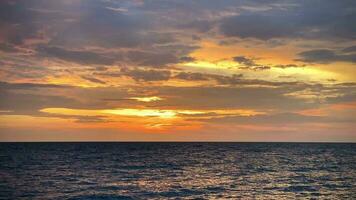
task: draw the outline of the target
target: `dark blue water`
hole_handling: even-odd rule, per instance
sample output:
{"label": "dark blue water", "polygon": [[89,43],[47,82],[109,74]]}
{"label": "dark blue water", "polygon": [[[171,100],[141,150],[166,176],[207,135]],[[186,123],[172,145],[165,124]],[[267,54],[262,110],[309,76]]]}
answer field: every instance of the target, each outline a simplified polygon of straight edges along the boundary
{"label": "dark blue water", "polygon": [[286,199],[297,198],[320,199],[356,199],[356,144],[317,144],[295,143],[0,143],[0,199],[224,199],[228,198],[259,199]]}

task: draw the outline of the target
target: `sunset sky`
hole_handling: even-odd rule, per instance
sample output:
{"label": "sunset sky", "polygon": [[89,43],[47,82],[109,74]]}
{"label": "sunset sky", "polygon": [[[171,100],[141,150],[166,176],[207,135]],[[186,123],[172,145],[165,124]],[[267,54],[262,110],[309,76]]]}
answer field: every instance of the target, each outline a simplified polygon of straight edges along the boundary
{"label": "sunset sky", "polygon": [[149,1],[133,0],[2,0],[0,4],[0,141],[205,141],[343,141],[356,142],[356,0],[307,0],[303,1],[273,0],[256,1],[246,0],[153,0]]}

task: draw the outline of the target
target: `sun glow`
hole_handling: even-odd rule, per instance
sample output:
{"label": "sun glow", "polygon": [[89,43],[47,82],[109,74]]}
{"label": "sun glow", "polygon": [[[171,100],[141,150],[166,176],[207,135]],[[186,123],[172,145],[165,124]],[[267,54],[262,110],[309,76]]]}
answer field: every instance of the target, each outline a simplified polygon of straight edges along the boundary
{"label": "sun glow", "polygon": [[217,69],[230,69],[238,67],[238,64],[235,62],[227,60],[224,60],[220,61],[213,62],[203,61],[199,61],[184,63],[183,66],[187,67],[200,68]]}
{"label": "sun glow", "polygon": [[147,117],[152,117],[169,118],[173,118],[175,117],[177,113],[171,110],[163,110],[145,109],[115,109],[111,110],[105,110],[101,111],[102,113],[127,116]]}
{"label": "sun glow", "polygon": [[59,115],[82,116],[116,116],[139,117],[156,117],[169,119],[174,118],[183,118],[188,116],[198,118],[209,118],[212,114],[216,117],[231,116],[252,116],[256,115],[267,114],[265,112],[246,109],[246,110],[242,109],[226,110],[176,110],[154,109],[136,109],[132,108],[116,109],[92,110],[75,109],[63,108],[46,108],[39,111],[46,113]]}
{"label": "sun glow", "polygon": [[142,102],[151,102],[163,100],[162,98],[156,96],[153,96],[149,97],[131,97],[130,99]]}

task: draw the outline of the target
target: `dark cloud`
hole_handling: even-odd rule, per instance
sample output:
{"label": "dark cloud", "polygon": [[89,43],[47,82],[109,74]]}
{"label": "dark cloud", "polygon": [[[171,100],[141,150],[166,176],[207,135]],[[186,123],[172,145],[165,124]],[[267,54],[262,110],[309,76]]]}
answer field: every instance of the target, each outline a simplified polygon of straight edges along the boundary
{"label": "dark cloud", "polygon": [[340,53],[339,52],[327,49],[314,49],[316,50],[311,50],[302,52],[298,54],[301,58],[297,60],[300,61],[314,63],[328,63],[340,61],[343,62],[349,62],[356,63],[356,54],[352,54]]}
{"label": "dark cloud", "polygon": [[243,76],[243,74],[235,74],[231,76],[219,76],[217,75],[213,76],[214,80],[216,80],[218,84],[227,85],[232,85],[243,84],[242,78]]}
{"label": "dark cloud", "polygon": [[[75,119],[75,122],[80,123],[100,123],[111,122],[104,116],[73,116],[71,117]],[[62,117],[64,116],[59,116]]]}
{"label": "dark cloud", "polygon": [[31,115],[38,114],[38,110],[49,107],[62,107],[75,106],[79,106],[79,102],[78,102],[73,99],[59,95],[50,95],[31,93],[21,93],[8,90],[3,90],[1,93],[0,110],[9,110],[13,111],[12,114],[27,114]]}
{"label": "dark cloud", "polygon": [[[155,14],[143,12],[123,12],[113,8],[123,6],[128,6],[132,3],[124,2],[94,1],[88,0],[64,1],[21,0],[17,1],[9,1],[0,3],[0,40],[10,43],[17,44],[23,44],[26,39],[34,39],[41,40],[45,43],[49,41],[49,44],[55,46],[64,46],[70,48],[84,48],[90,46],[104,47],[108,48],[127,47],[141,47],[174,42],[176,39],[170,33],[166,33],[162,31],[157,32],[153,22],[155,21]],[[124,8],[122,10],[128,10]]]}
{"label": "dark cloud", "polygon": [[126,98],[128,94],[123,88],[85,88],[70,86],[66,86],[50,84],[22,83],[14,83],[0,82],[0,110],[8,110],[12,111],[11,114],[23,114],[37,116],[43,116],[44,114],[38,111],[44,108],[62,108],[85,109],[106,109],[114,107],[118,107],[118,105],[106,102],[101,99],[108,98]]}
{"label": "dark cloud", "polygon": [[257,66],[249,66],[239,67],[239,69],[250,70],[256,71],[267,70],[271,68],[270,66],[259,65]]}
{"label": "dark cloud", "polygon": [[94,68],[93,71],[107,71],[108,69],[108,67],[102,66],[98,66]]}
{"label": "dark cloud", "polygon": [[35,18],[34,13],[30,11],[23,5],[17,3],[15,2],[5,1],[0,3],[0,41],[13,44],[22,44],[25,39],[32,38],[36,38],[38,29],[40,28],[39,25],[32,22]]}
{"label": "dark cloud", "polygon": [[149,66],[160,67],[164,66],[168,64],[177,63],[179,62],[179,58],[174,55],[175,54],[163,53],[157,53],[138,51],[130,51],[127,56],[132,61],[140,65]]}
{"label": "dark cloud", "polygon": [[278,68],[286,69],[287,68],[296,68],[305,67],[305,65],[290,64],[286,64],[286,65],[281,64],[279,65],[273,65],[273,67]]}
{"label": "dark cloud", "polygon": [[243,74],[233,74],[232,76],[228,76],[212,74],[203,73],[195,72],[181,72],[172,77],[174,78],[190,81],[204,81],[211,80],[215,81],[220,85],[232,85],[243,84],[244,80],[241,78],[243,78]]}
{"label": "dark cloud", "polygon": [[256,38],[264,40],[275,38],[291,36],[295,31],[295,25],[289,23],[283,20],[283,16],[273,16],[251,15],[237,15],[239,16],[230,17],[223,20],[220,28],[223,34],[227,36],[236,36],[242,38]]}
{"label": "dark cloud", "polygon": [[9,53],[13,53],[18,51],[17,48],[14,48],[16,47],[7,43],[0,43],[0,51],[6,52]]}
{"label": "dark cloud", "polygon": [[245,38],[254,38],[262,40],[267,40],[275,38],[298,38],[337,39],[355,39],[356,29],[352,24],[356,19],[355,9],[356,5],[354,1],[309,1],[295,2],[291,1],[290,3],[294,3],[296,5],[287,7],[283,9],[275,8],[268,9],[264,11],[254,12],[247,11],[234,16],[228,17],[222,20],[220,27],[221,32],[227,36]]}
{"label": "dark cloud", "polygon": [[122,75],[125,75],[130,77],[136,81],[164,81],[170,79],[171,74],[170,71],[164,70],[155,70],[151,69],[147,70],[139,69],[121,69]]}
{"label": "dark cloud", "polygon": [[1,56],[0,65],[0,72],[3,76],[4,78],[3,80],[13,81],[20,80],[24,78],[40,78],[44,77],[49,73],[53,73],[53,70],[52,70],[48,68],[42,63],[36,62],[32,60],[32,56],[19,54],[15,53],[13,54],[6,54]]}
{"label": "dark cloud", "polygon": [[21,89],[28,90],[40,88],[71,88],[71,86],[62,85],[50,84],[31,83],[15,83],[1,82],[0,80],[0,89],[4,89],[2,90],[9,89]]}
{"label": "dark cloud", "polygon": [[57,91],[63,89],[73,89],[69,86],[50,84],[26,83],[14,83],[0,82],[0,110],[9,110],[13,111],[12,114],[38,114],[38,110],[42,108],[55,106],[62,107],[70,105],[79,105],[79,103],[73,99],[54,93],[51,94],[51,91]]}
{"label": "dark cloud", "polygon": [[174,78],[179,79],[193,81],[202,81],[209,80],[209,77],[205,74],[201,73],[185,72],[182,72],[178,73],[178,74],[174,76]]}
{"label": "dark cloud", "polygon": [[180,41],[170,30],[189,32],[191,34],[205,34],[217,26],[224,35],[233,37],[265,39],[298,37],[309,38],[317,38],[321,39],[330,38],[355,39],[356,28],[352,25],[356,18],[355,9],[355,2],[351,0],[339,1],[326,0],[322,1],[301,1],[303,2],[274,0],[268,1],[226,1],[218,3],[214,1],[148,1],[141,3],[126,1],[96,1],[88,0],[64,1],[21,0],[2,2],[0,6],[0,24],[2,32],[7,42],[21,44],[26,38],[49,39],[51,45],[81,48],[88,46],[98,46],[112,48],[132,48],[152,46],[159,44],[167,44]]}
{"label": "dark cloud", "polygon": [[347,53],[352,53],[356,52],[356,46],[352,46],[345,48],[341,51]]}
{"label": "dark cloud", "polygon": [[59,47],[51,46],[45,46],[41,45],[43,46],[38,47],[38,52],[39,52],[41,56],[49,57],[53,57],[67,61],[74,62],[82,64],[98,64],[109,65],[114,63],[117,58],[110,57],[102,55],[99,54],[94,52],[81,50],[70,50]]}
{"label": "dark cloud", "polygon": [[235,56],[237,57],[233,57],[233,60],[238,63],[244,66],[240,66],[239,69],[250,70],[258,71],[263,70],[267,70],[271,68],[270,66],[263,65],[257,64],[253,58],[248,58],[244,56]]}
{"label": "dark cloud", "polygon": [[192,62],[196,60],[195,58],[189,56],[185,56],[180,58],[180,62]]}
{"label": "dark cloud", "polygon": [[237,57],[233,57],[233,59],[234,61],[242,64],[248,66],[255,66],[256,64],[254,60],[255,59],[245,57],[243,56],[235,56]]}
{"label": "dark cloud", "polygon": [[89,81],[94,83],[105,84],[106,82],[94,77],[85,76],[81,76],[81,78],[82,78]]}
{"label": "dark cloud", "polygon": [[54,1],[32,0],[18,0],[14,1],[2,1],[0,4],[0,40],[13,44],[20,45],[24,45],[25,41],[33,39],[38,40],[37,42],[43,42],[47,39],[55,35],[66,26],[67,26],[68,22],[72,21],[80,15],[79,1]]}
{"label": "dark cloud", "polygon": [[204,33],[209,31],[210,30],[214,27],[214,22],[206,20],[196,20],[186,23],[178,24],[177,27],[179,29],[189,29],[196,30],[198,32]]}
{"label": "dark cloud", "polygon": [[283,69],[290,68],[305,67],[305,65],[289,64],[284,64],[286,65],[281,64],[277,65],[261,65],[256,63],[254,58],[250,58],[243,56],[235,56],[237,57],[233,57],[233,60],[245,66],[239,67],[239,69],[254,70],[254,71],[265,70],[271,69],[272,67],[275,68],[281,68]]}
{"label": "dark cloud", "polygon": [[124,12],[113,9],[107,9],[117,7],[116,2],[106,2],[82,1],[83,6],[79,7],[77,11],[80,14],[70,23],[68,23],[51,39],[50,44],[59,45],[63,45],[73,47],[77,47],[96,46],[104,48],[148,48],[154,45],[165,44],[175,42],[176,38],[168,32],[160,31],[154,22],[158,20],[155,14],[144,12]]}

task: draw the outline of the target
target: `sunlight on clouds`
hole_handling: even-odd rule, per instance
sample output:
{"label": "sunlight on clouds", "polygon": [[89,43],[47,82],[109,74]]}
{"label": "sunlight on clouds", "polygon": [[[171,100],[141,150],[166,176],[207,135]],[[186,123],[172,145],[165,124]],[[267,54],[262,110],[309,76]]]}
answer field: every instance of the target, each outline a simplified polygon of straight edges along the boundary
{"label": "sunlight on clouds", "polygon": [[[123,109],[89,110],[79,109],[57,108],[48,108],[40,110],[41,112],[53,115],[55,117],[59,117],[64,116],[70,120],[75,122],[75,119],[79,117],[105,117],[106,121],[100,121],[89,123],[75,123],[87,127],[117,128],[123,128],[126,130],[138,131],[143,132],[157,131],[176,130],[191,130],[196,129],[200,127],[201,122],[196,121],[192,122],[186,122],[183,116],[204,113],[199,111],[179,110],[138,109]],[[43,118],[44,120],[48,118]]]}
{"label": "sunlight on clouds", "polygon": [[184,63],[183,66],[190,67],[199,68],[203,68],[220,69],[230,69],[235,68],[239,65],[237,63],[232,61],[226,60],[221,60],[223,61],[212,62],[204,61],[200,61]]}
{"label": "sunlight on clouds", "polygon": [[109,114],[119,115],[128,116],[147,117],[153,117],[168,118],[172,118],[176,117],[177,114],[178,113],[171,110],[162,110],[144,109],[115,109],[111,110],[105,110],[101,111],[102,113]]}
{"label": "sunlight on clouds", "polygon": [[46,113],[63,115],[80,116],[100,116],[105,115],[109,116],[116,115],[124,116],[143,117],[148,117],[171,118],[183,118],[188,116],[200,118],[201,117],[209,117],[210,114],[214,114],[220,116],[225,116],[229,115],[238,116],[251,116],[265,114],[267,113],[259,111],[244,109],[220,110],[176,110],[154,109],[132,109],[128,108],[124,109],[116,109],[94,110],[75,109],[63,108],[46,108],[39,111]]}
{"label": "sunlight on clouds", "polygon": [[312,116],[355,116],[356,112],[356,102],[351,102],[347,103],[343,103],[326,105],[319,107],[321,108],[317,108],[302,110],[297,112],[295,112],[303,115]]}
{"label": "sunlight on clouds", "polygon": [[149,117],[170,118],[175,118],[180,114],[184,114],[188,115],[199,114],[204,113],[199,111],[175,110],[170,110],[148,109],[116,109],[94,110],[74,109],[62,108],[46,108],[39,111],[52,114],[68,115],[79,116],[90,116],[111,115],[131,116],[138,117]]}
{"label": "sunlight on clouds", "polygon": [[246,117],[266,114],[265,112],[246,109],[218,110],[176,110],[154,109],[135,109],[131,108],[119,109],[90,110],[62,108],[46,108],[39,111],[53,115],[53,117],[58,117],[65,116],[73,122],[78,122],[75,120],[79,117],[104,117],[105,120],[101,121],[94,121],[90,123],[83,123],[82,126],[93,127],[113,128],[117,127],[124,128],[127,130],[136,130],[148,132],[153,131],[163,131],[186,130],[199,130],[205,122],[199,120],[215,118],[221,118],[229,116],[242,116]]}
{"label": "sunlight on clouds", "polygon": [[93,116],[100,115],[100,111],[96,110],[92,110],[78,109],[58,108],[44,108],[46,109],[41,109],[40,112],[42,112],[52,114],[68,115],[79,116]]}
{"label": "sunlight on clouds", "polygon": [[[84,135],[91,128],[95,129],[98,138],[105,138],[105,132],[114,130],[115,140],[125,138],[140,140],[149,136],[132,138],[131,133],[172,133],[172,140],[179,138],[178,129],[188,136],[197,135],[200,140],[224,137],[231,140],[239,140],[241,130],[248,134],[261,131],[264,139],[268,140],[278,131],[286,131],[285,141],[298,131],[308,138],[308,131],[313,131],[309,124],[325,124],[319,132],[328,132],[333,127],[334,136],[345,140],[350,137],[341,138],[341,126],[347,135],[354,130],[356,86],[356,45],[354,24],[352,17],[355,6],[351,3],[342,1],[293,1],[289,2],[257,1],[166,1],[162,4],[155,1],[115,1],[111,0],[95,1],[72,0],[54,1],[13,1],[0,2],[0,11],[10,11],[11,16],[0,13],[0,127],[8,127],[14,134],[19,128],[33,133],[48,128],[47,134],[55,133],[51,129],[65,130]],[[290,124],[301,124],[307,121],[308,125],[298,127]],[[296,115],[278,115],[291,112]],[[329,14],[333,17],[327,17],[328,24],[324,17]],[[255,140],[249,135],[246,140]],[[284,116],[291,117],[291,122]]]}
{"label": "sunlight on clouds", "polygon": [[304,67],[292,67],[283,69],[279,68],[271,68],[270,74],[281,75],[293,75],[293,77],[299,79],[297,80],[314,81],[325,81],[328,79],[334,78],[338,78],[338,76],[336,73],[311,66],[308,66]]}
{"label": "sunlight on clouds", "polygon": [[131,97],[130,99],[142,102],[150,102],[164,100],[160,97],[154,96],[150,97]]}
{"label": "sunlight on clouds", "polygon": [[[238,42],[227,45],[223,45],[219,44],[219,41],[207,40],[209,41],[202,41],[200,44],[201,48],[191,53],[191,56],[199,60],[206,60],[212,62],[219,60],[223,60],[232,58],[236,56],[244,56],[256,58],[260,61],[271,62],[276,62],[276,64],[284,64],[288,63],[293,62],[295,57],[295,53],[298,49],[292,46],[281,45],[273,48],[273,51],[271,51],[271,47],[268,45],[257,44],[259,43],[253,44],[257,41],[247,40],[239,40]],[[253,47],[254,45],[259,46],[254,48]]]}
{"label": "sunlight on clouds", "polygon": [[263,115],[267,113],[262,111],[258,111],[247,109],[233,109],[231,110],[220,110],[214,111],[218,114],[223,115],[233,115],[237,116],[235,115],[242,116],[248,116]]}
{"label": "sunlight on clouds", "polygon": [[51,77],[47,77],[46,83],[50,84],[67,85],[76,86],[85,88],[96,87],[102,86],[102,84],[94,83],[93,83],[89,81],[82,80],[82,79],[75,76],[63,76],[57,77],[49,76]]}

